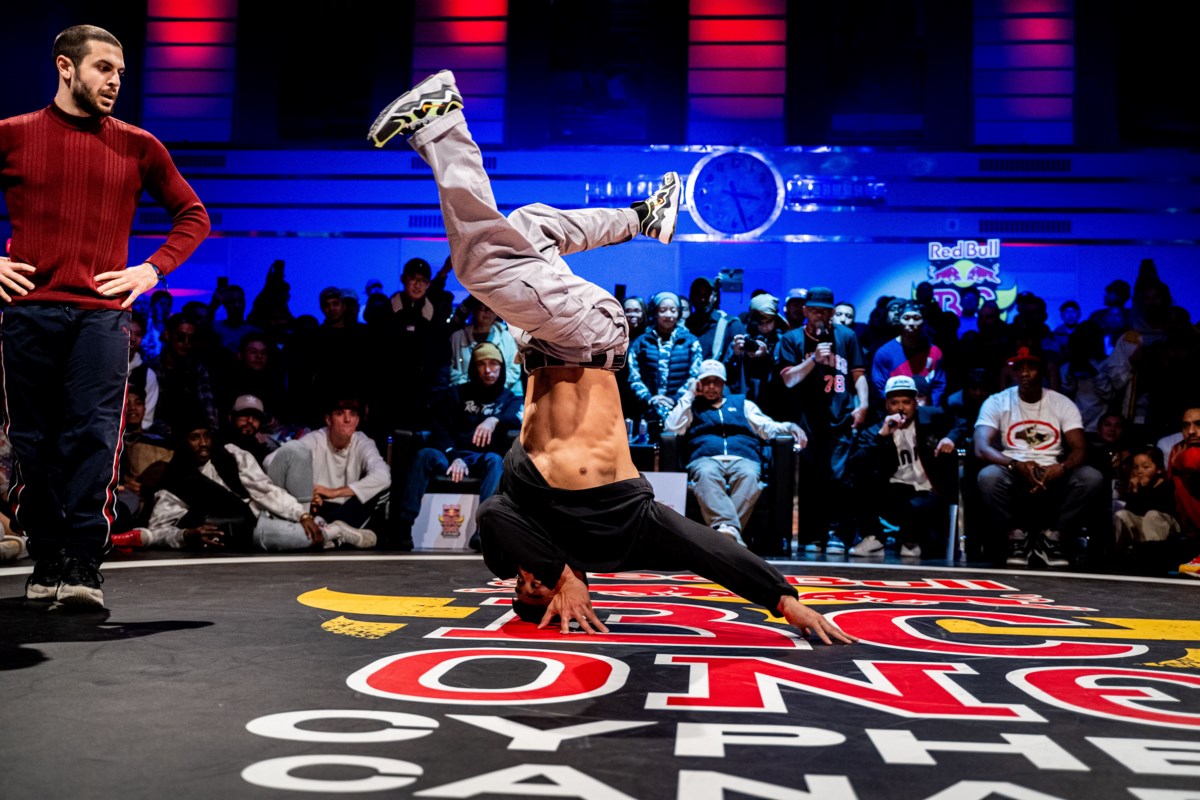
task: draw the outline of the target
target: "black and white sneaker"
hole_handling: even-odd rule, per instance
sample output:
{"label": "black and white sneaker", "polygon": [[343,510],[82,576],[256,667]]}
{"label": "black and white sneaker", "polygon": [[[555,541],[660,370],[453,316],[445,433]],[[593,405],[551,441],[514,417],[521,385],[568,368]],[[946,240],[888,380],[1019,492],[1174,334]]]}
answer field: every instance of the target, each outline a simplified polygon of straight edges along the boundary
{"label": "black and white sneaker", "polygon": [[448,70],[443,70],[427,78],[411,90],[397,98],[380,113],[369,129],[368,138],[377,148],[382,147],[397,134],[411,135],[431,120],[463,107],[462,98],[456,87],[453,73]]}
{"label": "black and white sneaker", "polygon": [[100,586],[104,579],[100,573],[98,563],[88,558],[69,558],[64,559],[61,580],[58,586],[56,601],[63,605],[84,608],[104,609],[104,596]]}
{"label": "black and white sneaker", "polygon": [[1010,538],[1009,543],[1009,553],[1005,563],[1011,567],[1028,567],[1030,556],[1030,551],[1028,538],[1024,537],[1022,538]]}
{"label": "black and white sneaker", "polygon": [[25,590],[25,596],[27,600],[40,601],[51,601],[55,599],[63,571],[63,560],[61,556],[36,560],[32,573],[27,580]]}
{"label": "black and white sneaker", "polygon": [[638,214],[640,232],[667,245],[671,242],[677,224],[682,183],[677,172],[669,172],[662,177],[662,187],[644,201],[639,201],[632,206]]}
{"label": "black and white sneaker", "polygon": [[1035,552],[1036,556],[1045,563],[1046,567],[1066,567],[1071,564],[1063,551],[1058,537],[1053,538],[1043,535]]}

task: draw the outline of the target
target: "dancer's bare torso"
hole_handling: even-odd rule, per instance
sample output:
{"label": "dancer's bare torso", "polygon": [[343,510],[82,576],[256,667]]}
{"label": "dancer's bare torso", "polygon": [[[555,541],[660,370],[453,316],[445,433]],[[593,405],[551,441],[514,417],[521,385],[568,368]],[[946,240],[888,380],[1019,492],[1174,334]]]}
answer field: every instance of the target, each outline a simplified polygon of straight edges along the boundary
{"label": "dancer's bare torso", "polygon": [[587,489],[637,477],[639,473],[632,462],[615,373],[604,370],[567,367],[549,367],[533,371],[527,389],[521,443],[545,480],[552,487],[570,490]]}

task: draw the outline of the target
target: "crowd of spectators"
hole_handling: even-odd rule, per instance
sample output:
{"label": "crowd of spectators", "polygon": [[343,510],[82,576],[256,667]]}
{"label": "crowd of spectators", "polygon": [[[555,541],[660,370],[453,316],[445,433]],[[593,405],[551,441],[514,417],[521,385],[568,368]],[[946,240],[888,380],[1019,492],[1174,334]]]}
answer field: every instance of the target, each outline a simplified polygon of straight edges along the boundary
{"label": "crowd of spectators", "polygon": [[[1113,280],[1091,314],[1074,300],[1061,304],[1054,329],[1044,299],[1026,290],[1005,310],[971,286],[960,293],[962,315],[940,309],[927,282],[907,297],[879,297],[866,316],[822,286],[753,292],[743,308],[722,308],[720,282],[699,277],[684,296],[666,289],[648,298],[622,297],[631,330],[628,360],[618,376],[632,440],[655,442],[665,431],[681,437],[704,522],[740,540],[757,495],[765,438],[795,436],[799,547],[806,552],[869,558],[895,546],[903,558],[945,551],[946,508],[963,496],[972,555],[1017,567],[1035,563],[1196,574],[1200,540],[1200,333],[1147,259],[1133,285]],[[208,302],[176,303],[165,288],[136,304],[131,323],[129,386],[114,543],[120,546],[287,549],[337,546],[411,548],[411,525],[430,476],[477,477],[485,494],[496,490],[500,456],[520,422],[523,385],[514,339],[493,311],[470,296],[459,304],[445,286],[449,260],[437,271],[419,257],[404,264],[399,290],[389,296],[378,279],[359,290],[332,286],[320,291],[320,317],[293,314],[282,262],[272,265],[248,312],[244,288],[220,282]],[[391,436],[399,429],[431,432],[413,463],[387,463]],[[23,551],[7,506],[1,504],[9,558]],[[9,494],[8,450],[0,439],[0,489]]]}

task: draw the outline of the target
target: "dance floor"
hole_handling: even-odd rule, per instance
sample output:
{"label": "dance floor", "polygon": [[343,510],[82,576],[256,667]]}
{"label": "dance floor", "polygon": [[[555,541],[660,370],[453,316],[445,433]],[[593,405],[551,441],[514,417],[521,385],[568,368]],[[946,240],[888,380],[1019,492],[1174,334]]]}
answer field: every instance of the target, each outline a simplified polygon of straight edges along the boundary
{"label": "dance floor", "polygon": [[21,599],[29,564],[0,568],[0,799],[372,797],[485,798],[510,797],[837,800],[884,798],[955,800],[1077,798],[1200,799],[1200,595],[1197,581],[872,563],[776,562],[808,601],[862,641],[849,647],[810,643],[764,612],[691,575],[636,573],[592,576],[593,599],[612,631],[606,635],[560,634],[517,621],[507,608],[511,592],[473,556],[334,554],[311,556],[124,559],[105,566],[108,613],[69,613]]}

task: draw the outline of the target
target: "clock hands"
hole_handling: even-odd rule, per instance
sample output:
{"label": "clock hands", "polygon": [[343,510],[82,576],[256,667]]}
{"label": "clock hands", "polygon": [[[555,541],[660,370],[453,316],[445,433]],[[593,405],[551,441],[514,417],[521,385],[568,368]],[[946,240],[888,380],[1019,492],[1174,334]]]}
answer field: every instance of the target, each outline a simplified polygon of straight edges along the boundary
{"label": "clock hands", "polygon": [[729,183],[729,189],[722,192],[732,196],[736,208],[741,222],[743,233],[749,229],[740,201],[740,196],[736,189],[732,179]]}

